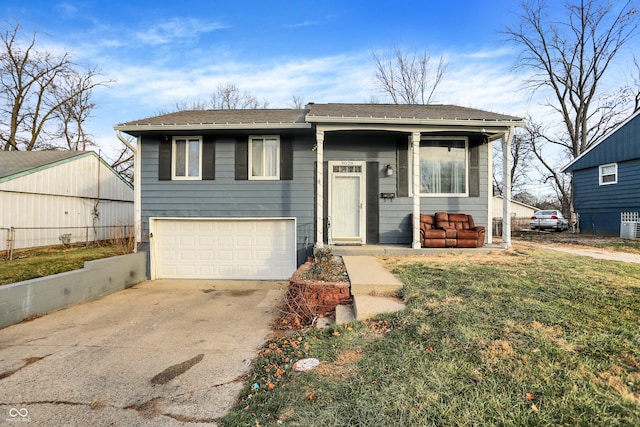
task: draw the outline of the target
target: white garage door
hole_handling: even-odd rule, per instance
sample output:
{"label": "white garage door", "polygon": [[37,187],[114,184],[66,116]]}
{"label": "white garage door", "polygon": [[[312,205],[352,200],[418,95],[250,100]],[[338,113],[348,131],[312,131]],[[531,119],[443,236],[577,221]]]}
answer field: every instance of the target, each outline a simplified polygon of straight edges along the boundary
{"label": "white garage door", "polygon": [[151,242],[152,273],[155,278],[203,279],[234,279],[287,280],[296,268],[296,227],[294,218],[271,219],[150,219],[150,230],[153,236]]}

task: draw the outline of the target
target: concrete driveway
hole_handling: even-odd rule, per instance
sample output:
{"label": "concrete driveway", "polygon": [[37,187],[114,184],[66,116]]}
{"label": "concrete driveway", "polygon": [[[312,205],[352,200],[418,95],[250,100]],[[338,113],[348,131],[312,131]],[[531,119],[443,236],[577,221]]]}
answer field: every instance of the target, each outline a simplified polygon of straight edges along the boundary
{"label": "concrete driveway", "polygon": [[95,301],[76,306],[0,330],[0,425],[28,422],[32,425],[86,426],[123,425],[215,425],[235,401],[243,385],[243,375],[248,372],[250,362],[271,333],[287,284],[279,282],[195,281],[159,280],[143,283]]}

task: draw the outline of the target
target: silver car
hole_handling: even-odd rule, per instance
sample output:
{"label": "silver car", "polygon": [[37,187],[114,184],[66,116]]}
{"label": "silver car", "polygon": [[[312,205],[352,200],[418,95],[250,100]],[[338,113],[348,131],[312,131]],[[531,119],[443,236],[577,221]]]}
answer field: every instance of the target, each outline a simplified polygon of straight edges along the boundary
{"label": "silver car", "polygon": [[568,230],[568,220],[564,218],[561,212],[557,210],[542,210],[534,213],[530,220],[530,226],[531,230],[540,229],[538,230],[547,229],[554,229],[559,231]]}

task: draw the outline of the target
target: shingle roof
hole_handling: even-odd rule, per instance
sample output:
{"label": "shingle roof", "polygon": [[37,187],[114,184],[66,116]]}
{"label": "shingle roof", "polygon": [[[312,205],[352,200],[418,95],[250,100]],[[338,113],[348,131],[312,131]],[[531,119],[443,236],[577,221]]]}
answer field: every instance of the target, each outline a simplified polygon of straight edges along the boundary
{"label": "shingle roof", "polygon": [[0,151],[0,178],[4,178],[13,175],[48,165],[77,156],[85,155],[91,152],[83,151]]}
{"label": "shingle roof", "polygon": [[389,119],[404,119],[410,122],[416,120],[467,120],[521,122],[522,118],[475,109],[451,105],[407,105],[385,104],[321,104],[309,103],[306,109],[248,109],[226,110],[187,110],[124,123],[117,125],[115,129],[135,130],[143,130],[147,127],[170,126],[178,127],[187,126],[201,126],[211,125],[232,127],[236,125],[258,125],[263,124],[276,125],[281,124],[285,127],[306,124],[310,121],[316,121],[320,118]]}
{"label": "shingle roof", "polygon": [[142,126],[167,125],[221,124],[273,123],[292,124],[304,124],[305,110],[297,109],[239,109],[235,110],[187,110],[124,123],[117,126]]}
{"label": "shingle roof", "polygon": [[451,105],[434,104],[430,105],[407,105],[385,104],[333,104],[308,104],[309,117],[333,117],[356,118],[372,118],[432,120],[476,120],[499,121],[522,121],[521,118],[482,110]]}

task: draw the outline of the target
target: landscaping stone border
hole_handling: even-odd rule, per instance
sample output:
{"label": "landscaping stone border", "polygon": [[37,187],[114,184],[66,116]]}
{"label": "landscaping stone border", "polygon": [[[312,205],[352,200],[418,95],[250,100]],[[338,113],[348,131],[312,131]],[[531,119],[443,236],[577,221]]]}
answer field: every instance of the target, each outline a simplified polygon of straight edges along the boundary
{"label": "landscaping stone border", "polygon": [[341,305],[347,305],[352,303],[349,282],[334,282],[316,281],[303,278],[303,273],[310,267],[311,263],[307,262],[299,267],[292,275],[287,293],[287,303],[288,307],[293,313],[288,313],[298,315],[302,321],[307,322],[311,321],[315,317],[328,317],[334,315],[336,306]]}

